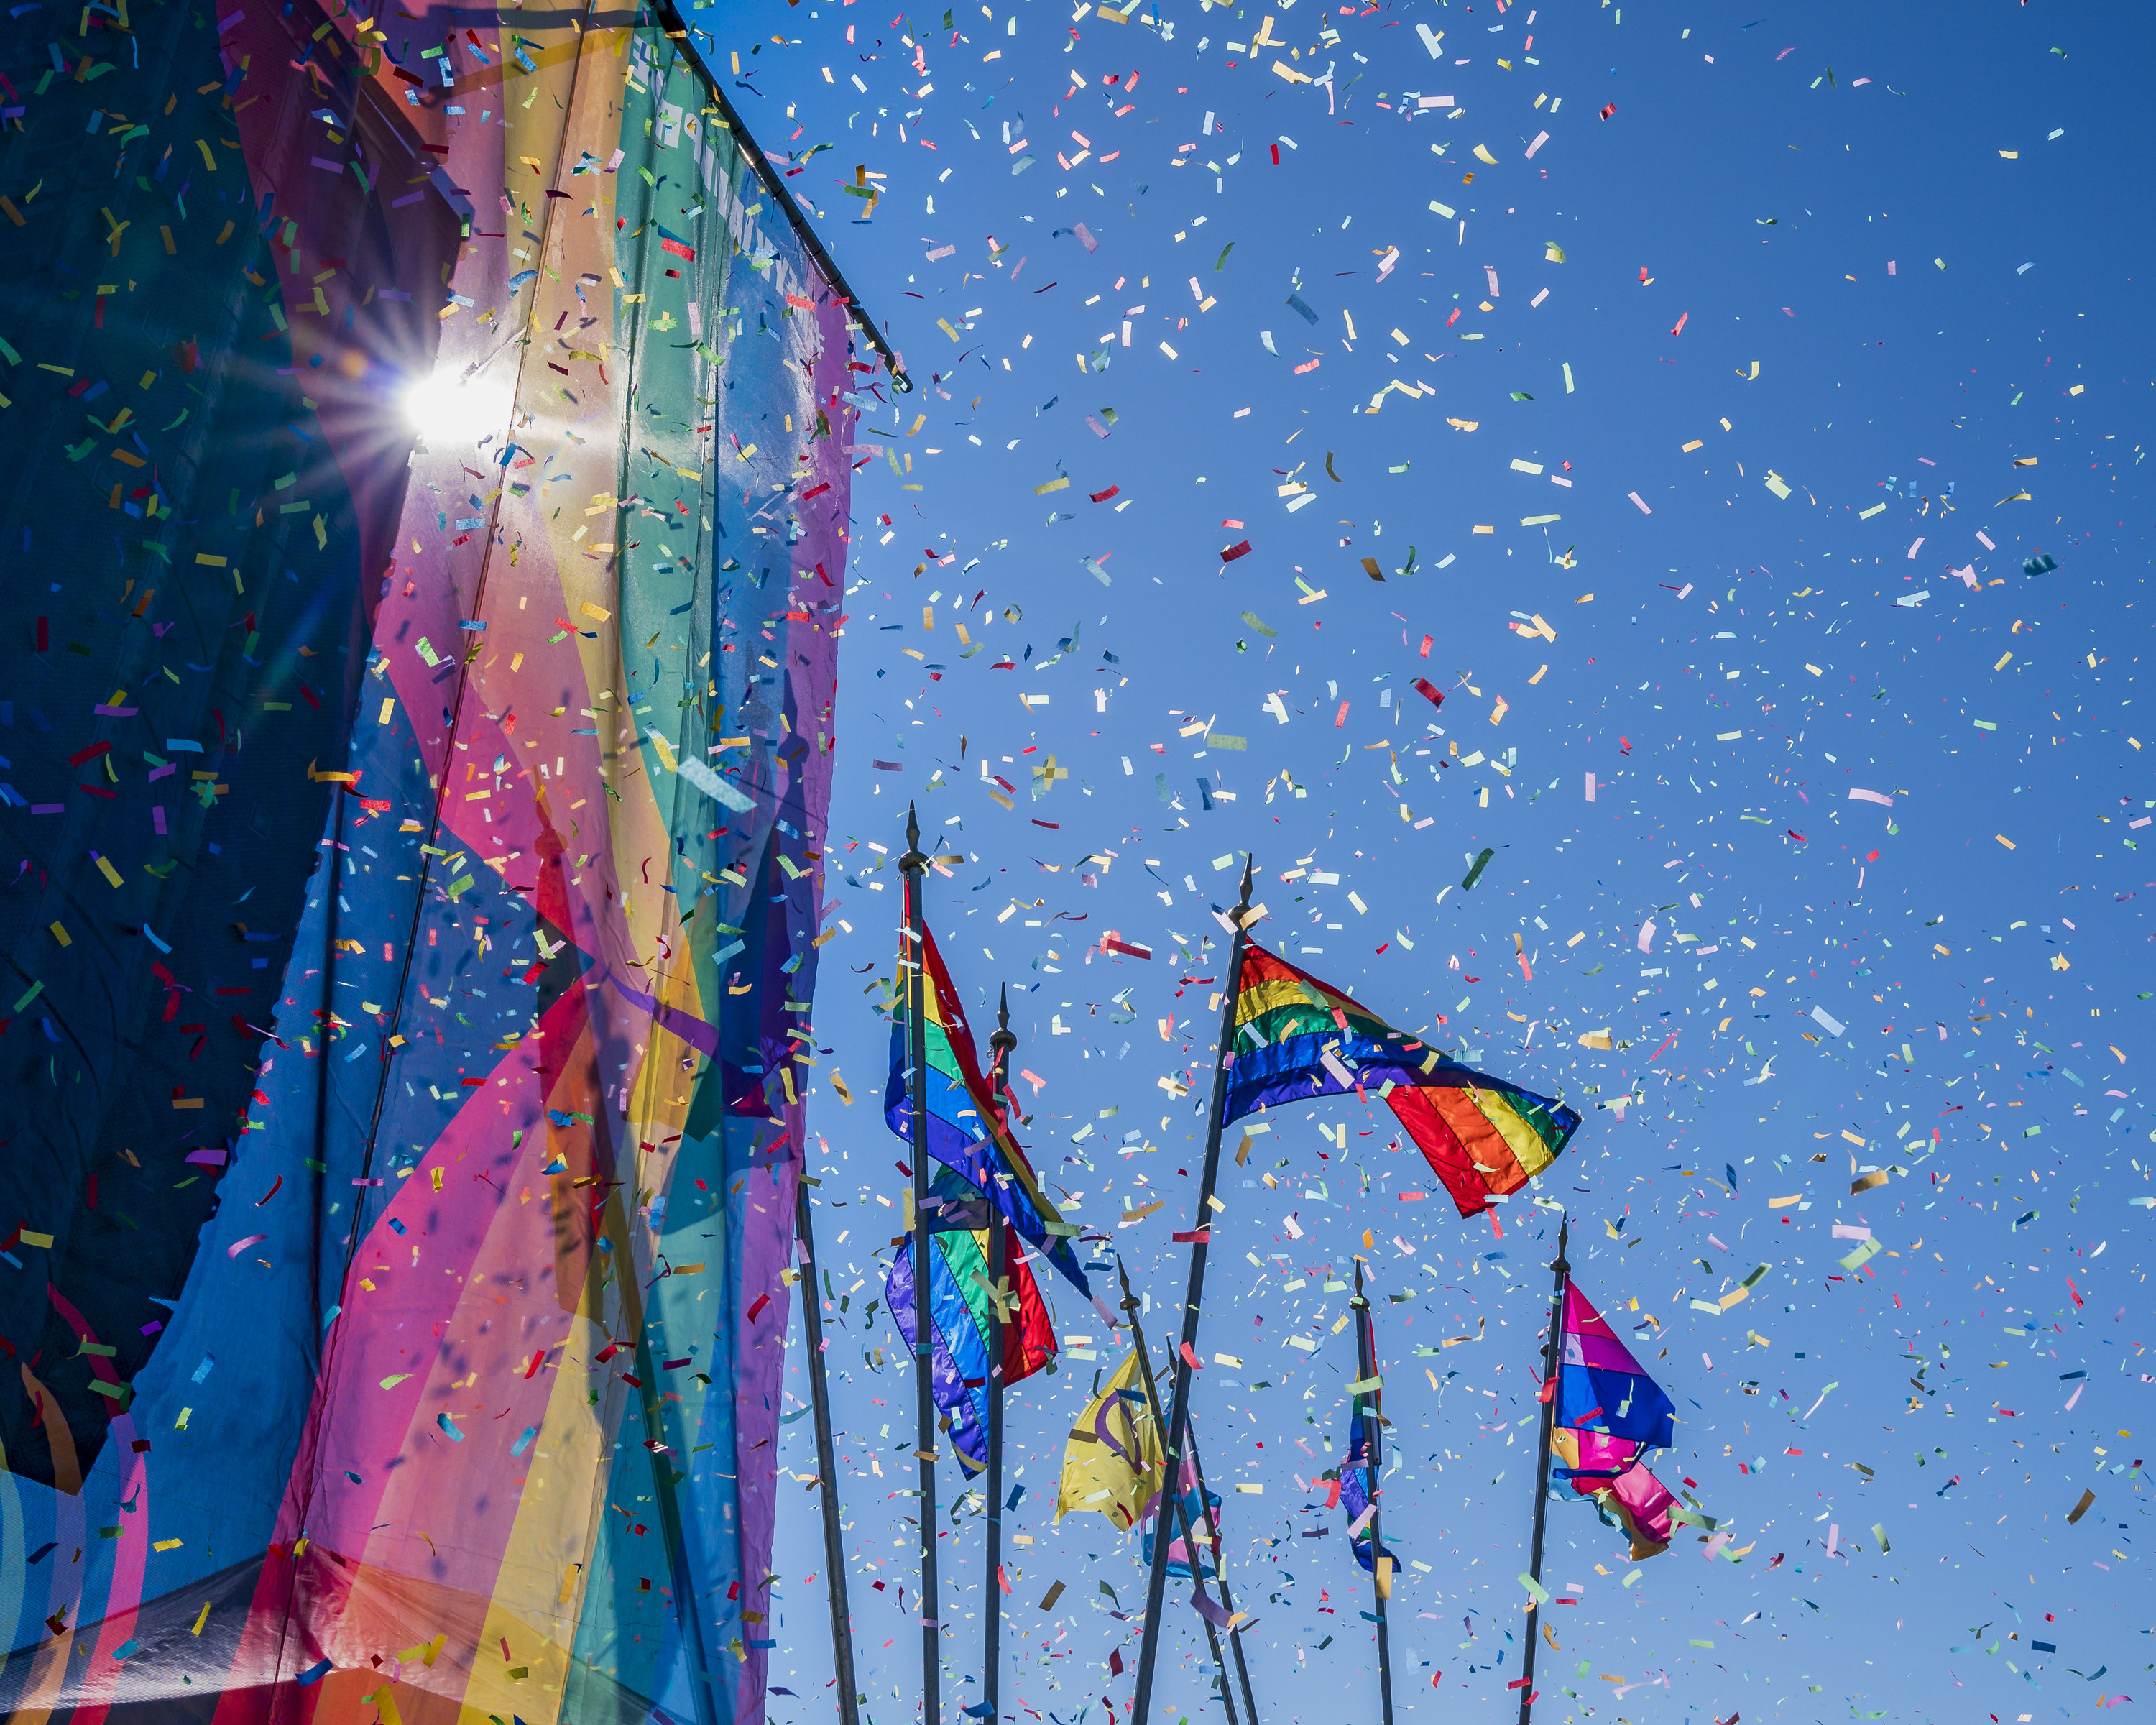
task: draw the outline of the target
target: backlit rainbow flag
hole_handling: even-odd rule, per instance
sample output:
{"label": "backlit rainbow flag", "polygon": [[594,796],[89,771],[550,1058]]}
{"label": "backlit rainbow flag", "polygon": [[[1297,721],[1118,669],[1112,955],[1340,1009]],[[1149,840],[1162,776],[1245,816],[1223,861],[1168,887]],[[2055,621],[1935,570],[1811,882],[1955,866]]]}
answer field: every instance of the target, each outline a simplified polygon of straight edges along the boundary
{"label": "backlit rainbow flag", "polygon": [[[320,0],[235,0],[208,8],[95,7],[69,37],[69,73],[33,96],[22,69],[46,53],[34,10],[2,19],[15,218],[0,255],[10,473],[0,543],[54,570],[49,653],[27,618],[0,643],[0,685],[44,705],[11,726],[0,838],[51,865],[13,891],[13,1138],[0,1183],[0,1717],[52,1724],[452,1720],[758,1725],[783,1604],[770,1592],[788,1323],[814,988],[856,417],[891,404],[869,327],[666,9],[484,11],[410,0],[388,34]],[[122,109],[144,121],[97,152],[80,146]],[[100,594],[73,576],[95,526]],[[127,283],[93,305],[54,283]]]}

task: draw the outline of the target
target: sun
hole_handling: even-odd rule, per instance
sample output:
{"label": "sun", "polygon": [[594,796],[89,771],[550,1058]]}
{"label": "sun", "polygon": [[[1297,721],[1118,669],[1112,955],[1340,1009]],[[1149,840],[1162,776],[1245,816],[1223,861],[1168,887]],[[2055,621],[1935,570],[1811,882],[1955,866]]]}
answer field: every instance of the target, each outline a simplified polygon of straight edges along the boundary
{"label": "sun", "polygon": [[437,374],[414,381],[404,390],[400,405],[408,423],[422,440],[435,444],[471,444],[507,429],[514,403],[511,393],[490,382]]}

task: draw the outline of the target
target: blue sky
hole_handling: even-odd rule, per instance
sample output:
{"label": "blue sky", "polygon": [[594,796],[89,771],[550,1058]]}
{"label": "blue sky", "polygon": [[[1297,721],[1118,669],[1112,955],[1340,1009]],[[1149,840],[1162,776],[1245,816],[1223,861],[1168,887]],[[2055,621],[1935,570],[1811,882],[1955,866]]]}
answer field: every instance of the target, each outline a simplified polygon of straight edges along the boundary
{"label": "blue sky", "polygon": [[[966,863],[932,883],[931,917],[970,999],[1011,983],[1036,1163],[1085,1220],[1166,1201],[1113,1238],[1166,1332],[1181,1291],[1212,1027],[1219,903],[1254,854],[1267,942],[1388,1017],[1584,1112],[1572,1148],[1494,1233],[1395,1197],[1430,1183],[1385,1113],[1331,1102],[1279,1111],[1247,1167],[1227,1170],[1205,1317],[1198,1410],[1211,1474],[1228,1495],[1229,1551],[1266,1718],[1376,1715],[1367,1585],[1317,1494],[1353,1367],[1340,1272],[1368,1260],[1400,1465],[1386,1481],[1387,1540],[1414,1561],[1392,1606],[1402,1711],[1512,1705],[1532,1473],[1532,1362],[1556,1204],[1573,1217],[1577,1276],[1677,1402],[1680,1444],[1658,1467],[1733,1533],[1715,1558],[1692,1536],[1637,1567],[1586,1507],[1552,1506],[1547,1582],[1579,1589],[1539,1657],[1544,1720],[2082,1716],[2123,1692],[2144,1707],[2151,1656],[2128,1590],[2144,1548],[2150,1140],[2143,855],[2156,721],[2137,719],[2148,363],[2138,14],[2047,7],[1294,6],[892,9],[805,2],[742,8],[711,40],[764,146],[790,157],[827,242],[917,381],[863,414],[827,891],[845,928],[824,951],[813,1131],[832,1339],[858,1657],[876,1719],[916,1710],[911,1397],[880,1300],[902,1153],[877,1117],[886,1034],[863,991],[890,963],[906,801]],[[1012,1394],[1013,1514],[1004,1711],[1059,1717],[1128,1696],[1137,1627],[1109,1614],[1143,1585],[1134,1549],[1096,1516],[1051,1520],[1061,1435],[1116,1349],[1068,1291],[1055,1294],[1065,1364]],[[813,1491],[783,1496],[775,1718],[825,1717],[829,1660]],[[951,1704],[978,1699],[981,1522],[961,1506],[945,1561]],[[1204,1717],[1195,1620],[1174,1610],[1163,1676],[1166,1717]],[[806,1420],[786,1427],[785,1468],[814,1474]]]}

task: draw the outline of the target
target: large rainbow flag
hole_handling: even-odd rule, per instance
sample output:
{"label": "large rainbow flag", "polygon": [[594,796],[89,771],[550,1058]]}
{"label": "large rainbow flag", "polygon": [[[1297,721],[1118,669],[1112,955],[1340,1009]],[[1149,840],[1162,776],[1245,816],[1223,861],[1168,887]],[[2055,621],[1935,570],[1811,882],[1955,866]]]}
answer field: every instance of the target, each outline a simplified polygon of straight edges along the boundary
{"label": "large rainbow flag", "polygon": [[0,1040],[19,1094],[0,1165],[0,1717],[34,1719],[758,1721],[765,1707],[774,1481],[818,927],[855,420],[893,388],[864,327],[660,9],[479,11],[418,1],[382,18],[317,0],[224,0],[203,8],[92,5],[63,33],[33,7],[0,22],[11,96],[0,274],[9,486],[0,520],[10,563],[50,573],[0,646],[0,828],[40,865],[11,896]]}
{"label": "large rainbow flag", "polygon": [[1490,1194],[1514,1192],[1560,1155],[1581,1119],[1577,1110],[1460,1065],[1415,1037],[1394,1029],[1356,1001],[1281,958],[1251,944],[1243,957],[1224,1125],[1265,1107],[1313,1096],[1376,1091],[1388,1103],[1466,1217],[1488,1209]]}

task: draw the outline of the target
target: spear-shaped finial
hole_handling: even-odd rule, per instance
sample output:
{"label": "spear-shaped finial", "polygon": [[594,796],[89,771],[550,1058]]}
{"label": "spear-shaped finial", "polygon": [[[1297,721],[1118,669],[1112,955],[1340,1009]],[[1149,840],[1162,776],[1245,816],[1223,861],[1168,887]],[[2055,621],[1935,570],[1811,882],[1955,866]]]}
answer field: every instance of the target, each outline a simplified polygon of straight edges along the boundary
{"label": "spear-shaped finial", "polygon": [[1118,1255],[1116,1263],[1117,1273],[1123,1295],[1120,1308],[1127,1312],[1137,1312],[1142,1303],[1132,1291],[1127,1266]]}
{"label": "spear-shaped finial", "polygon": [[1560,1233],[1557,1256],[1552,1266],[1554,1271],[1568,1274],[1570,1266],[1565,1256],[1568,1236],[1568,1217],[1561,1217]]}
{"label": "spear-shaped finial", "polygon": [[899,865],[903,871],[918,873],[926,868],[927,859],[919,848],[920,832],[914,804],[909,803],[906,829],[908,849],[900,860]]}
{"label": "spear-shaped finial", "polygon": [[1009,1027],[1008,984],[1003,986],[998,1008],[997,1028],[988,1039],[991,1053],[990,1085],[992,1105],[996,1118],[1007,1125],[1013,1111],[1008,1099],[1009,1089],[1009,1057],[1019,1041]]}
{"label": "spear-shaped finial", "polygon": [[[1240,896],[1238,908],[1239,913],[1248,910],[1255,875],[1255,857],[1246,855],[1246,866],[1240,886]],[[1240,923],[1240,913],[1238,918]]]}
{"label": "spear-shaped finial", "polygon": [[1363,1264],[1358,1256],[1355,1266],[1355,1294],[1350,1304],[1358,1309],[1368,1305],[1363,1291]]}

